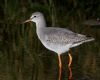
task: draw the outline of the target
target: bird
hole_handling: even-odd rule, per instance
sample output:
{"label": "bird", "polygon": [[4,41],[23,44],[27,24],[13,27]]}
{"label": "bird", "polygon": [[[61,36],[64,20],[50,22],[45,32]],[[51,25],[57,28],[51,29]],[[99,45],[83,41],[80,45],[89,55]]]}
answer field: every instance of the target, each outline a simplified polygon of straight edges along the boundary
{"label": "bird", "polygon": [[90,19],[83,22],[84,25],[95,26],[99,26],[100,24],[100,18],[96,18],[98,19]]}
{"label": "bird", "polygon": [[[61,71],[62,65],[61,58],[61,54],[69,51],[70,49],[79,45],[86,42],[92,41],[95,39],[92,37],[88,37],[85,35],[79,34],[72,31],[68,29],[57,27],[47,27],[45,18],[43,14],[44,13],[38,12],[34,12],[28,20],[24,21],[24,23],[31,22],[29,21],[34,22],[35,22],[36,26],[36,32],[39,39],[44,46],[48,49],[58,54],[59,68],[59,80],[61,79]],[[69,57],[69,62],[68,66],[70,67],[72,62],[72,57],[70,53],[68,53]]]}

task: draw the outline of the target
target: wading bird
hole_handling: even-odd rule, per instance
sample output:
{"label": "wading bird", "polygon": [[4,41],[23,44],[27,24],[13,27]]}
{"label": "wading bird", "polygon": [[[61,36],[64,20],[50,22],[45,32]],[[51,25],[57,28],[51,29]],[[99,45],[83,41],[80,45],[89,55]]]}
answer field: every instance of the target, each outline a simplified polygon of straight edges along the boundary
{"label": "wading bird", "polygon": [[[42,13],[40,12],[36,12],[34,13],[33,13],[31,17],[27,20],[23,23],[25,23],[31,21],[36,23],[36,32],[39,39],[44,46],[48,49],[52,51],[53,51],[58,54],[59,66],[59,80],[61,79],[61,70],[62,66],[61,59],[60,55],[63,53],[68,52],[70,48],[72,48],[81,44],[85,42],[88,42],[94,40],[94,38],[85,36],[85,35],[80,34],[76,33],[73,32],[67,29],[63,28],[52,27],[48,27],[46,26],[46,22],[44,17]],[[69,62],[68,66],[70,67],[72,62],[72,57],[70,53],[68,53],[69,57]],[[69,75],[72,76],[72,74]],[[71,78],[70,76],[69,80]]]}

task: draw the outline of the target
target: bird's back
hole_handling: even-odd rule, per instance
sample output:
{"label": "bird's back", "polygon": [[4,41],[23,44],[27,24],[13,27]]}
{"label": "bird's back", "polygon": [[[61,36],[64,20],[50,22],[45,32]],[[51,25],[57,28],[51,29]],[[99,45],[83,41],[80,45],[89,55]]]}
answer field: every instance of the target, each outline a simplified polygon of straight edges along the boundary
{"label": "bird's back", "polygon": [[[66,44],[70,44],[70,43],[76,43],[76,42],[83,41],[83,40],[86,40],[87,38],[85,35],[81,35],[82,34],[75,33],[67,29],[64,29],[64,28],[54,28],[54,27],[48,27],[44,29],[43,33],[44,32],[44,35],[45,37],[44,38],[47,41],[51,42],[51,43],[59,43],[59,44],[65,44],[66,45]],[[65,43],[67,43],[65,44]]]}
{"label": "bird's back", "polygon": [[66,51],[69,50],[69,48],[74,47],[78,45],[83,43],[84,42],[90,41],[94,38],[91,38],[91,39],[85,36],[86,35],[80,35],[82,34],[75,33],[67,29],[62,28],[50,27],[45,27],[41,32],[43,33],[40,33],[40,39],[44,46],[49,49],[54,51],[55,49],[56,51],[55,50],[56,53],[58,49],[59,50],[62,52],[63,49],[64,53],[66,49]]}

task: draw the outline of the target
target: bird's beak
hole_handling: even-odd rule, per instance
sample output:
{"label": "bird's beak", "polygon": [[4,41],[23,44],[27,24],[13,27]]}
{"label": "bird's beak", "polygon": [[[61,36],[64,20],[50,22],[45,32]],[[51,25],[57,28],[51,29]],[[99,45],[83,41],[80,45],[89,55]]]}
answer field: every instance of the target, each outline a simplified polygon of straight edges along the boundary
{"label": "bird's beak", "polygon": [[25,21],[22,23],[26,23],[31,21],[31,19],[29,19]]}

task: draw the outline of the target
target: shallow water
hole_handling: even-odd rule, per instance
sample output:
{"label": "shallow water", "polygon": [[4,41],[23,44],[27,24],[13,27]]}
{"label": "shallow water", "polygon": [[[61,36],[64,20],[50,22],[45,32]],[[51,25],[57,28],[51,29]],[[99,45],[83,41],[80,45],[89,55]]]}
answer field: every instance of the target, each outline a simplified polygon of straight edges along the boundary
{"label": "shallow water", "polygon": [[[36,53],[32,51],[31,49],[29,53],[22,51],[23,52],[19,54],[17,51],[16,53],[16,51],[12,53],[8,52],[1,53],[1,61],[0,59],[1,65],[1,71],[0,76],[1,80],[58,80],[59,71],[58,60],[57,54],[54,54],[54,52],[49,51],[44,48],[42,49],[44,50],[40,50],[41,52]],[[78,47],[74,49],[72,49],[72,52],[73,60],[71,68],[72,70],[72,80],[99,80],[100,78],[99,74],[100,70],[100,61],[99,63],[100,58],[97,52],[93,50],[89,47],[91,44],[90,42],[89,44],[85,44],[82,46]],[[62,75],[61,80],[68,80],[69,75],[68,64],[68,55],[69,54],[65,53],[61,55],[62,63]],[[83,49],[86,47],[86,49],[88,49],[88,52],[87,50],[85,51],[83,53]]]}

